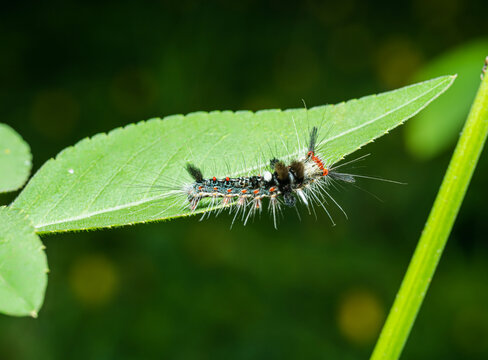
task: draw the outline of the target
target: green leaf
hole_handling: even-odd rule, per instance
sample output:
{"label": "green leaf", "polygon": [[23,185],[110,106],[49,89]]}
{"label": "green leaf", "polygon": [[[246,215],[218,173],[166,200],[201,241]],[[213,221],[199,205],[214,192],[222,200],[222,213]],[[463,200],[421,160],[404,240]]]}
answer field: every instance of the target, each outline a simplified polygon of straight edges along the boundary
{"label": "green leaf", "polygon": [[441,98],[407,124],[405,131],[405,139],[408,150],[414,155],[421,159],[427,160],[436,156],[442,152],[452,148],[459,136],[460,131],[467,115],[480,82],[480,60],[485,58],[488,47],[488,39],[484,39],[465,44],[442,55],[425,66],[414,79],[418,81],[427,79],[447,73],[458,73],[458,79],[447,94]]}
{"label": "green leaf", "polygon": [[6,207],[0,207],[0,312],[11,315],[37,317],[37,313],[43,302],[47,281],[47,262],[43,246],[39,238],[35,233],[33,225],[23,212]]}
{"label": "green leaf", "polygon": [[161,197],[169,191],[191,181],[184,168],[188,160],[202,167],[206,176],[233,176],[247,173],[251,170],[258,172],[274,157],[283,159],[297,155],[297,133],[303,150],[310,126],[321,124],[322,148],[321,155],[333,163],[402,123],[417,113],[449,87],[454,80],[454,76],[446,76],[375,96],[370,96],[336,105],[322,106],[310,109],[268,110],[255,113],[244,111],[234,113],[229,111],[170,116],[163,120],[155,119],[97,135],[61,152],[55,159],[47,162],[37,173],[12,205],[28,212],[38,232],[42,233],[115,226],[190,215],[185,197]]}
{"label": "green leaf", "polygon": [[12,128],[7,125],[0,123],[0,193],[12,191],[19,189],[25,182],[29,176],[32,164],[31,163],[31,155],[29,146]]}

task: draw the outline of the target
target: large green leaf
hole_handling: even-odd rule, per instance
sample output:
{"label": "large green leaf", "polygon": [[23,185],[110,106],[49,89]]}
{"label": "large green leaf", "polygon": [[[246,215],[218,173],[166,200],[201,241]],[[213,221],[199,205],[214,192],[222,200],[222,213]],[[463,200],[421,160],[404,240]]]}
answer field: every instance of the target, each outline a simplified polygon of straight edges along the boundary
{"label": "large green leaf", "polygon": [[[184,169],[186,162],[190,161],[202,167],[206,176],[220,176],[244,174],[251,170],[259,171],[273,156],[283,158],[297,155],[297,134],[303,148],[309,126],[321,124],[322,156],[333,163],[397,126],[420,111],[449,87],[454,80],[454,76],[445,76],[379,95],[370,96],[336,105],[321,106],[310,109],[268,110],[255,113],[244,111],[234,113],[229,111],[170,116],[163,120],[155,119],[97,135],[61,152],[55,159],[47,162],[37,173],[12,205],[27,211],[39,233],[115,226],[170,218],[189,214],[184,198],[162,197],[168,191],[190,180]],[[131,185],[146,184],[146,188]]]}
{"label": "large green leaf", "polygon": [[0,123],[0,192],[7,192],[16,190],[24,184],[30,174],[31,166],[31,155],[29,146],[11,127]]}
{"label": "large green leaf", "polygon": [[47,261],[43,250],[44,248],[39,238],[35,233],[34,228],[27,217],[23,212],[5,207],[0,207],[0,312],[11,315],[22,316],[29,315],[35,317],[43,302],[45,290],[47,283]]}

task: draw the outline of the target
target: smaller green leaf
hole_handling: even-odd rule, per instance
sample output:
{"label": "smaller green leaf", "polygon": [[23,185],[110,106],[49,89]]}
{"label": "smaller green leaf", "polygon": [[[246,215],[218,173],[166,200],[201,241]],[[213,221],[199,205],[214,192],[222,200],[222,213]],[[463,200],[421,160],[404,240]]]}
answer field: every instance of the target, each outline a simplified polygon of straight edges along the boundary
{"label": "smaller green leaf", "polygon": [[26,181],[30,173],[32,164],[31,160],[32,158],[29,146],[12,128],[5,124],[0,124],[0,193],[12,191],[19,189]]}
{"label": "smaller green leaf", "polygon": [[411,153],[421,159],[429,159],[454,146],[473,99],[480,82],[480,69],[482,65],[482,61],[488,53],[488,38],[468,43],[445,53],[427,65],[416,75],[415,80],[419,81],[437,76],[446,73],[458,73],[458,78],[451,90],[413,119],[407,125],[405,131],[406,146]]}
{"label": "smaller green leaf", "polygon": [[44,251],[44,247],[38,236],[35,234],[33,225],[23,212],[6,207],[0,207],[0,312],[11,315],[36,317],[43,302],[47,281],[47,261]]}

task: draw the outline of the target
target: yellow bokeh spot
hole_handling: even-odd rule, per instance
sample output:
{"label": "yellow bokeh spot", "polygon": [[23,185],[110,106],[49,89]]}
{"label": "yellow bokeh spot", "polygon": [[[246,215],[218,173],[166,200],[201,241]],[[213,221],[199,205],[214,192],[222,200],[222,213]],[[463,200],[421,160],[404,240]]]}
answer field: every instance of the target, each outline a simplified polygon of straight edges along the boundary
{"label": "yellow bokeh spot", "polygon": [[187,236],[184,240],[188,254],[192,257],[195,262],[202,266],[210,267],[227,262],[232,256],[234,249],[233,244],[230,240],[228,234],[223,231],[218,230],[206,225],[196,227],[188,232]]}
{"label": "yellow bokeh spot", "polygon": [[338,325],[343,336],[353,343],[360,345],[366,345],[372,343],[377,337],[384,318],[384,309],[379,299],[375,294],[368,290],[355,290],[345,294],[339,305],[338,314]]}
{"label": "yellow bokeh spot", "polygon": [[376,55],[376,65],[379,78],[385,87],[394,88],[402,86],[408,83],[412,77],[414,73],[416,73],[422,64],[422,55],[414,43],[408,39],[395,37],[388,40],[381,44],[378,49]]}
{"label": "yellow bokeh spot", "polygon": [[110,96],[113,104],[118,111],[124,114],[132,116],[138,116],[142,113],[149,111],[157,99],[158,91],[158,85],[154,78],[154,74],[142,69],[132,69],[120,72],[112,81],[110,89]]}
{"label": "yellow bokeh spot", "polygon": [[7,154],[7,155],[11,153],[11,150],[7,148],[6,150],[5,148],[5,154]]}
{"label": "yellow bokeh spot", "polygon": [[59,89],[43,90],[35,96],[31,111],[31,122],[39,133],[49,138],[62,138],[67,135],[71,134],[79,119],[80,113],[79,105],[75,98],[67,91]]}
{"label": "yellow bokeh spot", "polygon": [[453,315],[452,330],[453,345],[458,348],[458,350],[470,358],[486,358],[486,354],[488,353],[488,342],[485,340],[488,339],[488,311],[482,299],[477,303],[471,303],[457,309]]}
{"label": "yellow bokeh spot", "polygon": [[71,288],[76,298],[85,305],[92,307],[97,307],[104,306],[112,300],[118,289],[119,279],[117,270],[114,264],[105,256],[97,254],[83,256],[77,259],[71,268],[70,277],[70,282]]}

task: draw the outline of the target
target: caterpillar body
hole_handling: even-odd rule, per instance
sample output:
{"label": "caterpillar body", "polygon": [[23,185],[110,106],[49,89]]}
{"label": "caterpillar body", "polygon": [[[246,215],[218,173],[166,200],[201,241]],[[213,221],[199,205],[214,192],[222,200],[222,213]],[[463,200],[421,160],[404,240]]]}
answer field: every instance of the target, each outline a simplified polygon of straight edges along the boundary
{"label": "caterpillar body", "polygon": [[269,169],[258,175],[220,178],[205,178],[199,167],[191,163],[187,163],[186,170],[195,182],[189,184],[185,184],[181,190],[187,197],[187,203],[191,211],[195,212],[203,199],[211,199],[207,209],[214,209],[219,212],[226,208],[235,213],[233,223],[240,214],[245,223],[257,213],[261,213],[263,208],[263,200],[267,199],[269,203],[269,211],[273,217],[275,228],[277,224],[277,217],[282,206],[295,207],[298,200],[313,210],[313,205],[320,205],[326,212],[333,223],[332,218],[325,205],[331,200],[341,211],[345,213],[339,205],[328,192],[329,185],[335,180],[354,184],[356,175],[341,173],[336,170],[342,165],[334,167],[334,164],[328,164],[316,151],[318,132],[318,127],[313,127],[309,134],[308,146],[303,156],[288,163],[275,158],[269,160]]}

